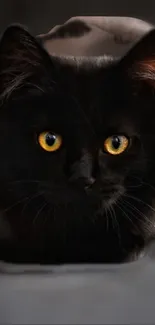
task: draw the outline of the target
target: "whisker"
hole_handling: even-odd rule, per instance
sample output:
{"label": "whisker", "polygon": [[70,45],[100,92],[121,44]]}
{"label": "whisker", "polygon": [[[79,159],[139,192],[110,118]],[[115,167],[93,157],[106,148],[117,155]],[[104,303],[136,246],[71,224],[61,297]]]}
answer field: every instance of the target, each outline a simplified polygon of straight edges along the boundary
{"label": "whisker", "polygon": [[147,216],[136,207],[129,202],[125,200],[123,200],[125,203],[126,204],[133,210],[138,213],[138,214],[144,218],[144,220],[140,219],[136,216],[135,217],[136,219],[141,221],[142,224],[143,222],[146,226],[146,223],[148,223],[152,226],[154,227],[154,225],[147,217]]}
{"label": "whisker", "polygon": [[155,209],[150,205],[144,201],[134,196],[126,194],[124,194],[124,196],[132,199],[138,202],[140,202],[147,206],[148,207],[154,212],[155,212]]}
{"label": "whisker", "polygon": [[104,209],[106,221],[106,227],[108,233],[109,224],[109,221],[108,210],[106,206],[105,205]]}
{"label": "whisker", "polygon": [[[119,205],[117,205],[118,207],[129,221],[130,221],[130,222],[135,228],[135,225],[132,220],[129,216],[124,210],[124,209],[123,209],[119,206],[124,204],[121,203],[123,202],[119,202]],[[124,206],[122,207],[124,208]]]}
{"label": "whisker", "polygon": [[[141,228],[136,226],[136,224],[134,227],[136,231],[136,233],[138,233],[143,232],[144,230],[148,232],[148,233],[152,233],[151,232],[150,226],[146,223],[146,219],[145,221],[141,219],[139,219],[137,215],[132,212],[134,211],[132,211],[130,206],[126,206],[126,202],[125,205],[124,204],[126,210],[134,217],[134,219],[139,221],[139,223],[143,225],[143,231],[142,230]],[[138,212],[136,211],[135,211],[136,213]]]}
{"label": "whisker", "polygon": [[155,191],[155,187],[153,185],[146,182],[142,181],[142,185],[143,184],[148,186]]}
{"label": "whisker", "polygon": [[1,210],[1,212],[7,212],[19,204],[29,199],[29,197],[24,197],[24,198],[18,201],[7,208]]}
{"label": "whisker", "polygon": [[31,197],[29,197],[29,199],[27,203],[26,202],[21,212],[21,217],[22,217],[26,208],[26,206],[27,208],[30,203],[30,201],[31,203],[33,199],[37,198],[43,194],[45,192],[40,192],[38,193],[34,193],[36,194]]}
{"label": "whisker", "polygon": [[54,216],[55,207],[53,206],[47,210],[49,211],[47,212],[44,220],[44,225],[46,223],[49,217],[50,215],[51,217],[51,213],[53,210],[52,216],[52,220],[54,223],[55,219],[55,214]]}
{"label": "whisker", "polygon": [[33,225],[34,225],[38,218],[40,214],[48,204],[46,201],[38,211],[33,220]]}
{"label": "whisker", "polygon": [[141,186],[144,185],[148,186],[155,191],[155,187],[151,184],[138,177],[131,175],[132,176],[129,176],[133,178],[141,181]]}
{"label": "whisker", "polygon": [[[114,224],[116,225],[118,238],[119,240],[119,244],[121,244],[121,235],[119,222],[118,222],[116,214],[114,207],[115,206],[111,206],[111,208],[113,212],[114,220]],[[116,206],[119,206],[117,205],[119,204],[115,203]]]}
{"label": "whisker", "polygon": [[112,214],[110,206],[108,206],[107,209],[107,213],[111,213],[110,214],[109,216],[112,221],[112,227],[113,225],[113,221]]}
{"label": "whisker", "polygon": [[110,207],[109,205],[108,209],[110,213],[110,215],[112,222],[112,226],[114,230],[115,228],[115,216],[113,219],[114,213],[114,211],[111,205]]}
{"label": "whisker", "polygon": [[[130,208],[132,208],[128,206],[127,208],[126,203],[123,199],[124,206],[123,204],[122,204],[127,211],[128,213],[129,211],[130,215],[132,215],[136,220],[141,221],[143,221],[139,219],[133,212],[133,210],[132,212]],[[134,223],[134,227],[137,233],[139,233],[139,229]],[[144,223],[145,228],[148,230],[149,230],[147,227],[146,223]]]}

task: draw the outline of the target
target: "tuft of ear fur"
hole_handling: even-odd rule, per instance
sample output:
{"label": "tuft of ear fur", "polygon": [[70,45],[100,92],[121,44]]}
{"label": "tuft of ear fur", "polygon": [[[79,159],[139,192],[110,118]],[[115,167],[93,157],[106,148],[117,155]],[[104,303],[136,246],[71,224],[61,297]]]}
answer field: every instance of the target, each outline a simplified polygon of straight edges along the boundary
{"label": "tuft of ear fur", "polygon": [[127,71],[129,76],[133,79],[144,81],[155,88],[155,29],[153,29],[153,30],[145,35],[126,55],[121,61],[120,64],[121,64],[124,71]]}
{"label": "tuft of ear fur", "polygon": [[0,44],[0,98],[2,99],[9,96],[15,90],[22,86],[33,76],[38,76],[45,67],[45,62],[50,61],[48,54],[41,47],[35,38],[29,34],[29,32],[23,27],[19,25],[12,25],[6,29],[1,39]]}

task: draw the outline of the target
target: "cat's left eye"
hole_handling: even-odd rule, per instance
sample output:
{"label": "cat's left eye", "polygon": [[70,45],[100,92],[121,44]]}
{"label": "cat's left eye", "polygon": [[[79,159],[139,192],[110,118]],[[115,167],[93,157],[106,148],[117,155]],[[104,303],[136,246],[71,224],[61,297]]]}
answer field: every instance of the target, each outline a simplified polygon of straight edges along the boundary
{"label": "cat's left eye", "polygon": [[59,135],[51,132],[45,131],[47,132],[43,132],[39,134],[38,138],[38,142],[40,145],[45,151],[52,152],[56,151],[61,147],[62,143],[62,137]]}
{"label": "cat's left eye", "polygon": [[123,135],[115,135],[108,137],[104,142],[104,150],[108,153],[112,155],[118,155],[124,152],[127,148],[129,144],[129,141],[127,137]]}

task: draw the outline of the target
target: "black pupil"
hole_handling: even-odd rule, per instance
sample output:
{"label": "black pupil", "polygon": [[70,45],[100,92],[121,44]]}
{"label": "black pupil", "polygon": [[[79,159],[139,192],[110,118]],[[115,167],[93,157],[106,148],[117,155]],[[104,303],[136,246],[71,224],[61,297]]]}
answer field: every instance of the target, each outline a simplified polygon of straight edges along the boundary
{"label": "black pupil", "polygon": [[117,148],[118,150],[121,144],[121,141],[119,137],[118,136],[114,136],[112,140],[112,144],[113,148],[117,150]]}
{"label": "black pupil", "polygon": [[46,136],[46,142],[48,146],[53,146],[53,144],[54,144],[56,140],[56,136],[53,134],[48,133]]}

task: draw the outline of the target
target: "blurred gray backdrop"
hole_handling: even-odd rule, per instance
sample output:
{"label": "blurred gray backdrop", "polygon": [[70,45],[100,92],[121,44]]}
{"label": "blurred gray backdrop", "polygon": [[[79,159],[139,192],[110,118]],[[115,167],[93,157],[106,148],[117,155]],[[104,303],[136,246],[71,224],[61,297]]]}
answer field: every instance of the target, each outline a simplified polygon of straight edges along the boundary
{"label": "blurred gray backdrop", "polygon": [[151,22],[155,22],[155,0],[87,0],[39,0],[35,1],[29,0],[0,0],[0,31],[2,32],[6,26],[12,23],[18,22],[28,26],[30,31],[35,34],[46,32],[50,29],[55,25],[60,24],[72,16],[81,15],[109,15],[132,16],[140,18],[147,20]]}

